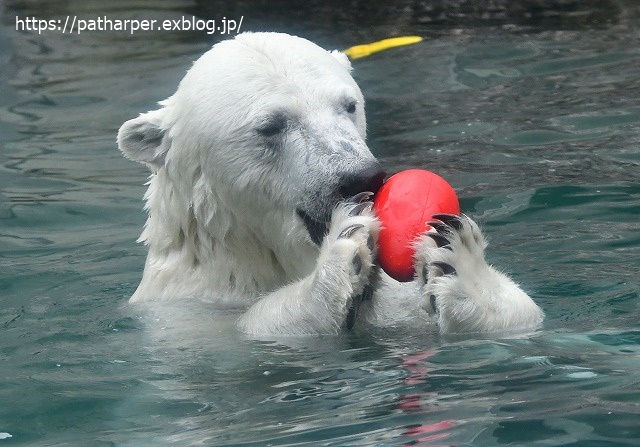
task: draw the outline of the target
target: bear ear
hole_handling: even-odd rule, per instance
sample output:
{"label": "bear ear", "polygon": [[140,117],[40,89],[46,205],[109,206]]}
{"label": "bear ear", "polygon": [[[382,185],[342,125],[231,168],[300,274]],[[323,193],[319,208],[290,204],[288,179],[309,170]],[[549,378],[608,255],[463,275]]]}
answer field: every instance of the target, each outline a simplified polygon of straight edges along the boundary
{"label": "bear ear", "polygon": [[351,72],[352,68],[351,62],[350,61],[346,54],[338,50],[333,50],[330,54],[349,72]]}
{"label": "bear ear", "polygon": [[141,115],[124,123],[119,130],[117,138],[119,148],[127,158],[148,165],[152,170],[156,170],[161,167],[164,163],[166,153],[170,145],[168,139],[167,130],[160,128],[161,118],[164,114],[164,109],[155,110]]}

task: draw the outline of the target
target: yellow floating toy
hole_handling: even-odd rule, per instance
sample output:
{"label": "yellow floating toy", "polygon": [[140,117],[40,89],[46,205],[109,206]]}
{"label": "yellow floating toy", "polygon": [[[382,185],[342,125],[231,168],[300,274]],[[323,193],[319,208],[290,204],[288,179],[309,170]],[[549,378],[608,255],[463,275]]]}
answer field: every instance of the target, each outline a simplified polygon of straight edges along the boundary
{"label": "yellow floating toy", "polygon": [[404,36],[400,37],[389,38],[371,43],[353,46],[343,51],[349,58],[354,59],[365,57],[375,53],[396,47],[414,44],[422,41],[424,39],[419,36]]}

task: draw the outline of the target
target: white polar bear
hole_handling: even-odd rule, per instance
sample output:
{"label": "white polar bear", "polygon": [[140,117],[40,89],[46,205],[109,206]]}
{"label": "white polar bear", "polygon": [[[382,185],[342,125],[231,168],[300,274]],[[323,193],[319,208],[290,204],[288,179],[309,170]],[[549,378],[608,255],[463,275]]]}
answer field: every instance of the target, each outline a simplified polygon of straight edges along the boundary
{"label": "white polar bear", "polygon": [[336,333],[357,324],[386,323],[413,315],[422,306],[428,313],[436,314],[441,332],[477,332],[539,326],[544,313],[515,283],[486,264],[484,257],[484,240],[476,224],[466,217],[442,216],[440,224],[417,244],[416,281],[401,288],[380,271],[375,262],[379,223],[371,211],[370,197],[381,185],[385,174],[365,143],[364,97],[350,74],[351,66],[343,52],[328,52],[302,38],[276,33],[245,33],[216,45],[193,64],[174,95],[160,103],[162,107],[124,123],[118,134],[119,149],[130,159],[146,164],[152,172],[145,198],[149,216],[140,239],[150,247],[142,279],[130,301],[196,298],[210,301],[219,307],[245,307],[237,326],[251,334],[303,334]]}

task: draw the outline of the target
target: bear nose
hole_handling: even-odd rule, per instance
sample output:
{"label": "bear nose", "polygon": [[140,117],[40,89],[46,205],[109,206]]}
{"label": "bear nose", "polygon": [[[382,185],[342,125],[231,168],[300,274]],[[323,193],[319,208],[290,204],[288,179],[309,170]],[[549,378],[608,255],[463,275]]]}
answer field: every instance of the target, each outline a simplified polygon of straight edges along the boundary
{"label": "bear nose", "polygon": [[339,188],[340,195],[344,198],[349,198],[361,192],[369,191],[375,194],[381,187],[386,174],[382,169],[379,163],[377,161],[358,171],[358,172],[347,175],[342,178]]}

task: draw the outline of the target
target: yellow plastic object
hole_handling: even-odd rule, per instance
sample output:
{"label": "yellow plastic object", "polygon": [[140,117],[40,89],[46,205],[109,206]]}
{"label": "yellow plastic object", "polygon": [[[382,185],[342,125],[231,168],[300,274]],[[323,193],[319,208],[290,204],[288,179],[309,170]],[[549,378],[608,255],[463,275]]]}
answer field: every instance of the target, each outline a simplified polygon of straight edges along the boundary
{"label": "yellow plastic object", "polygon": [[378,52],[386,50],[391,48],[413,44],[420,42],[424,39],[419,36],[404,36],[398,37],[390,38],[367,44],[357,45],[344,50],[344,52],[349,58],[354,59],[365,57]]}

